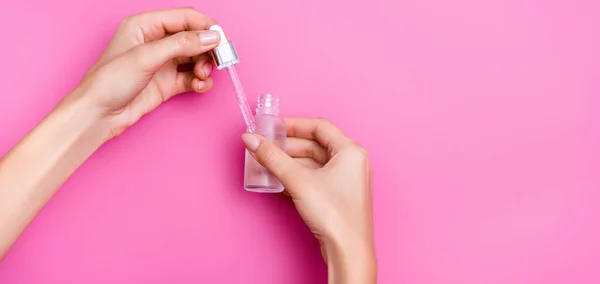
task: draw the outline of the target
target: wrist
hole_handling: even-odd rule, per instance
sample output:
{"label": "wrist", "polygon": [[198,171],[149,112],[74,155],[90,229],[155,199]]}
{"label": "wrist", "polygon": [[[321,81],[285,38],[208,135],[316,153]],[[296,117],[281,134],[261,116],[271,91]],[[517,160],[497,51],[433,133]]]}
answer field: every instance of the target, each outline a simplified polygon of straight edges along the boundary
{"label": "wrist", "polygon": [[326,261],[328,266],[329,283],[376,283],[377,277],[377,264],[374,243],[369,240],[360,240],[342,236],[338,238],[330,238],[325,244],[325,249],[327,257]]}
{"label": "wrist", "polygon": [[98,141],[104,142],[109,139],[110,133],[108,126],[109,115],[106,112],[94,99],[89,90],[80,86],[64,98],[57,106],[49,116],[55,116],[64,117],[63,120],[68,120],[71,122],[64,122],[69,124],[69,129],[77,134],[87,133],[89,136],[93,136],[99,138]]}

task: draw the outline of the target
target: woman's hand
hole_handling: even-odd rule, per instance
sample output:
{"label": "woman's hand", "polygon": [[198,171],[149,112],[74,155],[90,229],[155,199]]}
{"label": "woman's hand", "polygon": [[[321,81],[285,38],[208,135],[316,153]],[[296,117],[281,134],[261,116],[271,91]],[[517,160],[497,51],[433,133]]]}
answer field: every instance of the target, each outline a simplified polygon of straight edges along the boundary
{"label": "woman's hand", "polygon": [[367,152],[345,135],[335,126],[325,119],[314,119],[290,118],[286,120],[288,135],[286,153],[272,142],[259,135],[248,133],[243,134],[242,138],[246,147],[259,162],[279,178],[292,198],[299,213],[321,244],[323,255],[329,267],[330,283],[376,283],[376,264],[374,244],[371,192],[371,169]]}
{"label": "woman's hand", "polygon": [[[206,52],[216,47],[220,39],[218,33],[207,30],[216,22],[189,7],[146,13],[129,17],[122,23],[113,40],[100,58],[84,77],[79,86],[58,105],[47,117],[0,160],[0,260],[25,228],[67,178],[99,147],[107,140],[118,135],[144,115],[174,95],[189,91],[203,92],[212,88],[210,57]],[[189,63],[191,71],[179,71],[178,66]]]}
{"label": "woman's hand", "polygon": [[[143,116],[174,95],[190,91],[205,92],[212,88],[213,81],[210,75],[212,68],[211,58],[207,52],[217,46],[220,40],[219,33],[208,29],[215,21],[191,8],[177,9],[149,12],[129,17],[122,22],[112,41],[102,55],[85,76],[77,89],[67,100],[83,98],[101,115],[107,118],[107,139],[117,136]],[[179,71],[183,65],[188,65],[190,70]]]}

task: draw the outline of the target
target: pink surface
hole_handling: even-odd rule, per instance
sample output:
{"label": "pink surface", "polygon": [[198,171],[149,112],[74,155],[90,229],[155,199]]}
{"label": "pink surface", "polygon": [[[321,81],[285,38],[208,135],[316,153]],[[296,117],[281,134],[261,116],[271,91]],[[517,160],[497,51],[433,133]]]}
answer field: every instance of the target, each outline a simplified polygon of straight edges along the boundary
{"label": "pink surface", "polygon": [[[149,9],[191,5],[217,18],[234,40],[244,61],[238,69],[249,95],[270,92],[281,96],[284,115],[323,116],[332,119],[371,151],[375,175],[374,200],[381,283],[600,283],[600,176],[600,82],[599,2],[595,1],[476,0],[294,1],[166,1],[162,0],[98,1],[55,0],[3,2],[0,14],[2,35],[0,79],[4,90],[0,96],[0,153],[5,153],[70,90],[97,57],[124,16]],[[226,73],[218,73],[214,90],[207,95],[184,95],[174,98],[115,140],[104,146],[67,182],[0,264],[0,283],[326,283],[326,272],[317,244],[285,197],[247,193],[242,190],[243,151],[239,137],[244,127]]]}

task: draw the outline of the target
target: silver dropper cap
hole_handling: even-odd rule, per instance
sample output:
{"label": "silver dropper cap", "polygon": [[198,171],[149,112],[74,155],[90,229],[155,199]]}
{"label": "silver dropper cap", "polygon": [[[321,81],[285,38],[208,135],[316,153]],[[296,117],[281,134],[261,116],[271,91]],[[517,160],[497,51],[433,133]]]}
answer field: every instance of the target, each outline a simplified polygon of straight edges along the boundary
{"label": "silver dropper cap", "polygon": [[218,46],[211,51],[212,56],[217,69],[221,70],[232,66],[239,63],[240,60],[236,52],[232,42],[229,42],[222,28],[218,25],[212,25],[209,29],[214,31],[218,31],[220,35],[220,42]]}

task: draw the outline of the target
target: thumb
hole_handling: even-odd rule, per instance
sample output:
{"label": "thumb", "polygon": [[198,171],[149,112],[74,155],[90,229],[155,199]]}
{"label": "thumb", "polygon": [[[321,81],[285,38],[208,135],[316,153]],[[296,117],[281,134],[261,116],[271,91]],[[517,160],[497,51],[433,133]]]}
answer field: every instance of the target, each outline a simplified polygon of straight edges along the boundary
{"label": "thumb", "polygon": [[297,162],[274,143],[262,136],[252,133],[243,133],[242,138],[244,144],[248,150],[260,164],[276,176],[288,190],[291,185],[292,189],[297,180],[303,180],[299,177],[304,173],[305,169],[301,164]]}
{"label": "thumb", "polygon": [[193,57],[211,50],[217,46],[221,40],[218,31],[206,30],[201,31],[186,31],[177,33],[159,40],[143,44],[135,47],[126,56],[135,61],[135,66],[141,67],[143,71],[152,72],[156,72],[168,61],[178,57]]}

